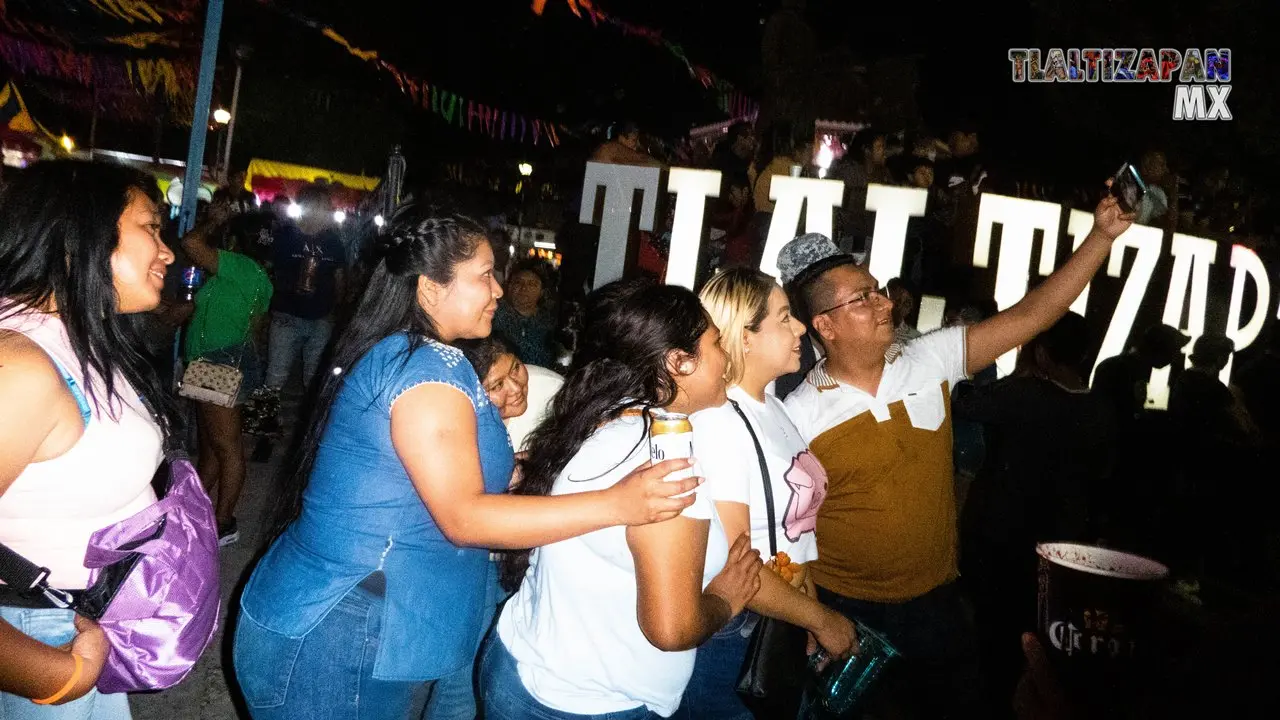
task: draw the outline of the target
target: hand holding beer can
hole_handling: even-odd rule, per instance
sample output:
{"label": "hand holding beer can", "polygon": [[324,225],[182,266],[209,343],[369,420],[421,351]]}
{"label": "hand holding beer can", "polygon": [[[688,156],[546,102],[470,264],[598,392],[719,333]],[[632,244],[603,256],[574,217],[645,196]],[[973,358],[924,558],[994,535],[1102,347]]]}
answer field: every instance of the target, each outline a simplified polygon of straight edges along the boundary
{"label": "hand holding beer can", "polygon": [[[650,410],[649,443],[651,461],[655,464],[667,460],[693,457],[693,442],[692,425],[688,415],[654,409]],[[692,466],[684,470],[673,473],[666,480],[678,480],[693,477],[695,472]]]}

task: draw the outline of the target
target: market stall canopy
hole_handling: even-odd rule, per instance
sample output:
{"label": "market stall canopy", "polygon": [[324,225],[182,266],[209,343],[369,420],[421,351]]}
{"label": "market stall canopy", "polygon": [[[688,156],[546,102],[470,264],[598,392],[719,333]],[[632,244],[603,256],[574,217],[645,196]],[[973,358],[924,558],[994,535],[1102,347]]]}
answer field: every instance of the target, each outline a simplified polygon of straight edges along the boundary
{"label": "market stall canopy", "polygon": [[5,164],[22,166],[40,157],[57,146],[59,140],[31,115],[23,98],[16,85],[11,80],[0,89],[0,142],[5,152]]}
{"label": "market stall canopy", "polygon": [[326,169],[253,158],[248,167],[245,180],[245,188],[253,192],[266,202],[281,194],[293,199],[304,185],[317,184],[326,186],[329,191],[335,208],[352,209],[358,205],[364,194],[375,189],[380,182],[379,178],[338,172]]}

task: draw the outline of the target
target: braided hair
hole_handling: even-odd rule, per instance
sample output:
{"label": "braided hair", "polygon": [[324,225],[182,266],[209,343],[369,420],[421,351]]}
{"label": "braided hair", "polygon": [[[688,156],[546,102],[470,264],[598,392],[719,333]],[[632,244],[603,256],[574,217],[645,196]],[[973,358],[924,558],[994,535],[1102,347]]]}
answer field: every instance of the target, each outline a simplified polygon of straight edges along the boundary
{"label": "braided hair", "polygon": [[418,278],[423,277],[441,285],[447,285],[454,280],[457,265],[473,258],[481,243],[487,241],[484,229],[469,217],[421,204],[402,205],[377,241],[377,260],[353,317],[335,344],[321,381],[321,387],[310,414],[308,429],[296,452],[297,460],[284,466],[296,468],[281,483],[282,491],[276,510],[273,531],[277,535],[300,514],[302,500],[331,411],[349,370],[380,341],[397,333],[407,332],[409,342],[399,361],[404,364],[426,340],[441,340],[436,324],[417,301]]}

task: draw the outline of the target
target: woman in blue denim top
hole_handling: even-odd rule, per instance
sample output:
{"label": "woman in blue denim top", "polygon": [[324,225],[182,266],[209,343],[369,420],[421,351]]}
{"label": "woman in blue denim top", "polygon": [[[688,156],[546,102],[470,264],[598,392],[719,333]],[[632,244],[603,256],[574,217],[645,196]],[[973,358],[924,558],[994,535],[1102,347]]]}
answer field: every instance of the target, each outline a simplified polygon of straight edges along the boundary
{"label": "woman in blue denim top", "polygon": [[[501,290],[493,277],[494,255],[481,227],[467,217],[411,206],[400,211],[382,238],[382,251],[354,317],[336,345],[294,475],[285,488],[278,535],[254,571],[243,593],[234,646],[234,669],[252,718],[403,718],[434,682],[474,662],[484,614],[488,549],[526,548],[553,543],[610,526],[647,524],[673,518],[694,501],[695,479],[664,483],[666,475],[689,465],[681,459],[639,469],[612,490],[557,497],[534,497],[505,494],[515,463],[506,431],[473,368],[449,342],[488,335]],[[451,714],[436,704],[433,718]]]}

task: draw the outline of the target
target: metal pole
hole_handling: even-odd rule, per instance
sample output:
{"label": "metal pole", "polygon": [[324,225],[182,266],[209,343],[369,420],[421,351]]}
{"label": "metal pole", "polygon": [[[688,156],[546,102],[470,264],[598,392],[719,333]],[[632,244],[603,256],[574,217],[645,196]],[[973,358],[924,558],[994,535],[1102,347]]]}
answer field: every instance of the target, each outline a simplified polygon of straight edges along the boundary
{"label": "metal pole", "polygon": [[233,94],[230,112],[230,120],[228,124],[225,139],[224,156],[222,162],[221,178],[224,182],[229,178],[232,144],[237,116],[238,104],[243,64],[237,56],[236,69],[233,87]]}
{"label": "metal pole", "polygon": [[94,160],[96,145],[96,140],[99,112],[99,103],[98,88],[95,82],[92,91],[92,110],[88,154],[90,161]]}
{"label": "metal pole", "polygon": [[194,106],[191,132],[183,184],[183,194],[179,218],[178,235],[182,236],[194,226],[198,193],[201,182],[207,130],[223,8],[224,0],[208,0],[200,69]]}

